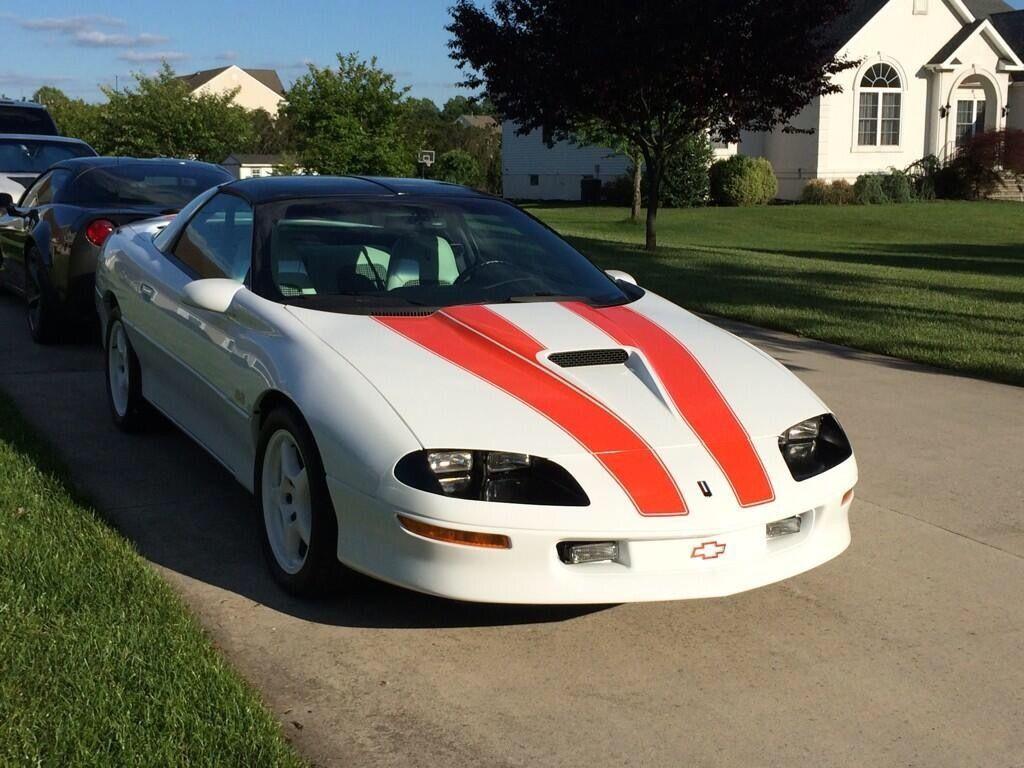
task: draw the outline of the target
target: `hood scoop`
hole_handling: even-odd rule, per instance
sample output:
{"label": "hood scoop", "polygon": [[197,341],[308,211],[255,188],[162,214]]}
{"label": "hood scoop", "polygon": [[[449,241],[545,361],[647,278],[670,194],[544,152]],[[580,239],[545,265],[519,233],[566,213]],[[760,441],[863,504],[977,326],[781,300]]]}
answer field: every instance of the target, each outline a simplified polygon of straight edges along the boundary
{"label": "hood scoop", "polygon": [[619,348],[612,349],[593,349],[561,352],[550,354],[548,358],[550,362],[562,368],[569,368],[614,365],[623,365],[628,361],[629,355],[626,350]]}

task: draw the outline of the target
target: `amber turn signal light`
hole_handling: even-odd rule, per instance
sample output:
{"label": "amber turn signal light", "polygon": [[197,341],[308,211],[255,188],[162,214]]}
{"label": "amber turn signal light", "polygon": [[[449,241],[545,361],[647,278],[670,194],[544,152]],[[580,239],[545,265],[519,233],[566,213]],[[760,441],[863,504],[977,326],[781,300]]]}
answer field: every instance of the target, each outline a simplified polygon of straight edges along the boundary
{"label": "amber turn signal light", "polygon": [[450,529],[422,522],[399,514],[398,519],[403,528],[412,533],[426,538],[453,544],[484,548],[501,549],[511,549],[511,541],[509,537],[504,535]]}

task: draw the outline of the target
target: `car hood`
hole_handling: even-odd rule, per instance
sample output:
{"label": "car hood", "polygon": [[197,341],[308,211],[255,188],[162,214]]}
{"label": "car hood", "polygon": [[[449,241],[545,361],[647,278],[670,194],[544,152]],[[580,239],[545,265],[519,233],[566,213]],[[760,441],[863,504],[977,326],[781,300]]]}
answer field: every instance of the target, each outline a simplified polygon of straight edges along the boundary
{"label": "car hood", "polygon": [[594,310],[581,304],[539,303],[457,307],[438,312],[372,317],[317,311],[292,306],[288,308],[307,328],[359,370],[375,386],[425,447],[497,449],[547,455],[594,449],[593,445],[582,448],[579,432],[591,429],[593,422],[619,422],[598,440],[600,452],[626,451],[639,440],[656,448],[702,445],[717,437],[720,422],[735,422],[725,439],[775,438],[793,424],[828,410],[800,380],[770,357],[739,338],[651,293],[628,306]]}

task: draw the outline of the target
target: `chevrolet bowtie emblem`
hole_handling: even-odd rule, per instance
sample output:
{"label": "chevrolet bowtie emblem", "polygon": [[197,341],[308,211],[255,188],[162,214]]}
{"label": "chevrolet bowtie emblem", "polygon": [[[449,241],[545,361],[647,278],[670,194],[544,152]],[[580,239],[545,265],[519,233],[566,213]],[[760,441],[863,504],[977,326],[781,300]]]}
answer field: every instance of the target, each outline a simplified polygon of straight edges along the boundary
{"label": "chevrolet bowtie emblem", "polygon": [[691,555],[691,559],[698,559],[707,560],[716,559],[725,553],[726,549],[726,544],[715,541],[709,541],[693,548]]}

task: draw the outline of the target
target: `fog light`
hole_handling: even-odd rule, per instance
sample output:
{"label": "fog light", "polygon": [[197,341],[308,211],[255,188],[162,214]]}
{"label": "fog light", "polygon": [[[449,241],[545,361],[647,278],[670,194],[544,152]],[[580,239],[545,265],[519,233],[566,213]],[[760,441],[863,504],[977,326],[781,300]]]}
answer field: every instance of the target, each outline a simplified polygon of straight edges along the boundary
{"label": "fog light", "polygon": [[603,562],[616,561],[618,557],[618,542],[562,542],[557,545],[559,556],[563,563],[574,565],[593,562]]}
{"label": "fog light", "polygon": [[802,516],[796,516],[768,523],[766,527],[766,534],[769,539],[795,534],[800,532],[802,523]]}

